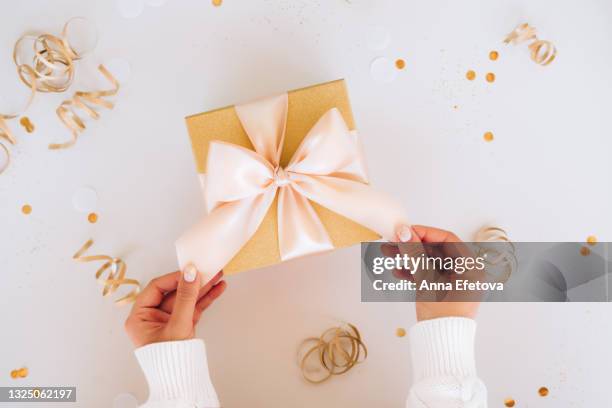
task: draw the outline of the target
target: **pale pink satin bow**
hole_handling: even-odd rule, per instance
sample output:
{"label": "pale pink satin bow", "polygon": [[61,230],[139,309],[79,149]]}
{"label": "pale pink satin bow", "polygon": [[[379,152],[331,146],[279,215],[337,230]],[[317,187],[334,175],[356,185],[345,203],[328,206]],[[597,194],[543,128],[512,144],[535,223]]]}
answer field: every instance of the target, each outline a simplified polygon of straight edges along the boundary
{"label": "pale pink satin bow", "polygon": [[192,262],[208,281],[231,260],[254,234],[278,194],[278,231],[280,258],[285,260],[334,248],[328,233],[309,201],[313,201],[374,231],[389,240],[395,240],[397,227],[407,224],[403,209],[392,199],[367,185],[367,176],[360,144],[355,133],[349,130],[340,112],[335,108],[326,112],[308,133],[285,168],[281,168],[279,163],[283,145],[288,105],[288,95],[285,94],[234,107],[255,151],[218,140],[211,142],[209,148],[204,193],[208,213],[176,242],[180,269]]}

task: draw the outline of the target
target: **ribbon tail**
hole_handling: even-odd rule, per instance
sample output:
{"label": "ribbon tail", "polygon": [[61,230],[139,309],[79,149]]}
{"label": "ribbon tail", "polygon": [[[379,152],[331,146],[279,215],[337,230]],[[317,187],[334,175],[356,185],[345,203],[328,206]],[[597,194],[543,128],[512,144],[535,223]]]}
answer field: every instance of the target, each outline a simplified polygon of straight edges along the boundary
{"label": "ribbon tail", "polygon": [[181,271],[187,264],[193,264],[203,276],[203,283],[207,282],[215,276],[240,250],[256,232],[273,201],[276,193],[276,188],[269,188],[263,193],[255,196],[232,202],[224,203],[212,211],[183,234],[176,242],[177,255]]}
{"label": "ribbon tail", "polygon": [[328,234],[324,226],[307,198],[299,194],[289,186],[280,188],[278,204],[278,223],[279,245],[280,256],[283,261],[310,254],[333,249],[334,247]]}
{"label": "ribbon tail", "polygon": [[382,236],[386,240],[397,241],[397,229],[403,225],[409,225],[404,208],[395,200],[383,192],[378,191],[366,184],[346,179],[329,176],[318,176],[292,173],[293,188],[307,198],[366,227]]}
{"label": "ribbon tail", "polygon": [[0,139],[5,139],[10,143],[14,145],[15,143],[16,145],[16,140],[11,130],[8,125],[5,121],[5,119],[1,114],[0,117]]}

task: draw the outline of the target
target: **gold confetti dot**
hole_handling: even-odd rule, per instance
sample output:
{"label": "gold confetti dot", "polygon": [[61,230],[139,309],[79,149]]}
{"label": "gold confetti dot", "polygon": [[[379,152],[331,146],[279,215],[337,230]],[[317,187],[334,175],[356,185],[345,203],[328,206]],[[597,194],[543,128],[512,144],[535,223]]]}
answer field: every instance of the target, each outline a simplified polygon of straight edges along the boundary
{"label": "gold confetti dot", "polygon": [[212,4],[216,7],[218,7],[222,5],[222,0],[212,0]]}
{"label": "gold confetti dot", "polygon": [[25,367],[18,370],[18,375],[20,378],[24,378],[27,377],[29,372],[27,368],[26,369]]}
{"label": "gold confetti dot", "polygon": [[505,399],[504,404],[507,407],[514,407],[516,403],[515,404],[515,400],[508,398],[509,399]]}
{"label": "gold confetti dot", "polygon": [[492,142],[494,140],[494,136],[492,132],[489,131],[484,133],[483,138],[486,142]]}
{"label": "gold confetti dot", "polygon": [[395,62],[395,65],[397,69],[402,70],[404,69],[406,65],[405,60],[401,59],[397,59]]}
{"label": "gold confetti dot", "polygon": [[493,61],[496,61],[498,59],[499,55],[498,51],[492,50],[489,54],[489,59]]}
{"label": "gold confetti dot", "polygon": [[454,109],[458,109],[458,105],[454,105],[453,108]]}
{"label": "gold confetti dot", "polygon": [[475,71],[471,70],[468,70],[466,74],[466,78],[471,81],[475,79],[476,78],[476,74]]}
{"label": "gold confetti dot", "polygon": [[19,374],[19,371],[17,370],[12,370],[10,376],[11,374],[11,378],[15,379],[18,378]]}
{"label": "gold confetti dot", "polygon": [[593,235],[591,235],[587,237],[587,243],[592,246],[596,244],[597,242],[597,237]]}
{"label": "gold confetti dot", "polygon": [[406,330],[403,328],[397,328],[396,331],[396,336],[399,337],[404,337],[406,334]]}
{"label": "gold confetti dot", "polygon": [[25,129],[28,133],[32,133],[33,132],[35,128],[33,123],[32,123],[28,117],[25,116],[20,119],[20,123]]}
{"label": "gold confetti dot", "polygon": [[589,248],[585,246],[583,246],[580,248],[580,252],[582,256],[586,256],[590,255],[590,251],[591,252]]}
{"label": "gold confetti dot", "polygon": [[98,219],[98,215],[95,213],[90,213],[87,218],[90,223],[96,223]]}
{"label": "gold confetti dot", "polygon": [[547,387],[540,387],[538,391],[538,394],[542,397],[544,397],[548,395],[549,393],[549,391]]}
{"label": "gold confetti dot", "polygon": [[26,204],[22,206],[21,210],[23,214],[28,215],[32,212],[32,207],[30,206],[32,205]]}
{"label": "gold confetti dot", "polygon": [[486,74],[486,81],[490,83],[494,82],[496,77],[494,73],[489,72],[489,73]]}

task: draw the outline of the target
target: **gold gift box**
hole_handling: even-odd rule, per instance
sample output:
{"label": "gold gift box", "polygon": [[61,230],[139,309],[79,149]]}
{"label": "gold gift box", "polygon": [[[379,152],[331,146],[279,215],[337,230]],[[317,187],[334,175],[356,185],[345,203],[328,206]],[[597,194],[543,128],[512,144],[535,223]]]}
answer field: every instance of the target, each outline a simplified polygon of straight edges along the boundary
{"label": "gold gift box", "polygon": [[[288,111],[284,147],[281,157],[281,166],[286,166],[308,132],[325,112],[335,107],[339,109],[349,128],[353,130],[355,126],[345,81],[338,80],[288,92]],[[186,117],[186,121],[198,172],[205,173],[209,143],[215,139],[254,149],[232,105],[230,106]],[[281,262],[278,242],[277,197],[254,235],[224,269],[226,275],[270,265]],[[335,248],[340,248],[366,241],[379,240],[379,235],[365,227],[316,203],[310,201],[326,229]]]}

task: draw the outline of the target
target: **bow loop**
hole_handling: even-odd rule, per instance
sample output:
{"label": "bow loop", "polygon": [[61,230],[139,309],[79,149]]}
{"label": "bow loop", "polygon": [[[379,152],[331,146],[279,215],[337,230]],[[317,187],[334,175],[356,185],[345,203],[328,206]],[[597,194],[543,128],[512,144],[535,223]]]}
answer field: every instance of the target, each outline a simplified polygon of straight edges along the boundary
{"label": "bow loop", "polygon": [[361,146],[355,133],[349,130],[338,108],[333,108],[324,114],[307,134],[293,156],[287,168],[291,172],[310,175],[337,176],[354,180],[363,183],[367,183],[367,174]]}
{"label": "bow loop", "polygon": [[279,165],[285,133],[288,103],[288,94],[284,94],[259,100],[247,104],[239,105],[235,107],[236,112],[244,129],[253,145],[256,152],[267,160],[274,168]]}
{"label": "bow loop", "polygon": [[223,142],[215,141],[210,143],[208,156],[206,181],[204,185],[204,195],[208,214],[223,203],[235,201],[261,194],[269,186],[274,174],[274,168],[264,158],[253,151],[243,147]]}

